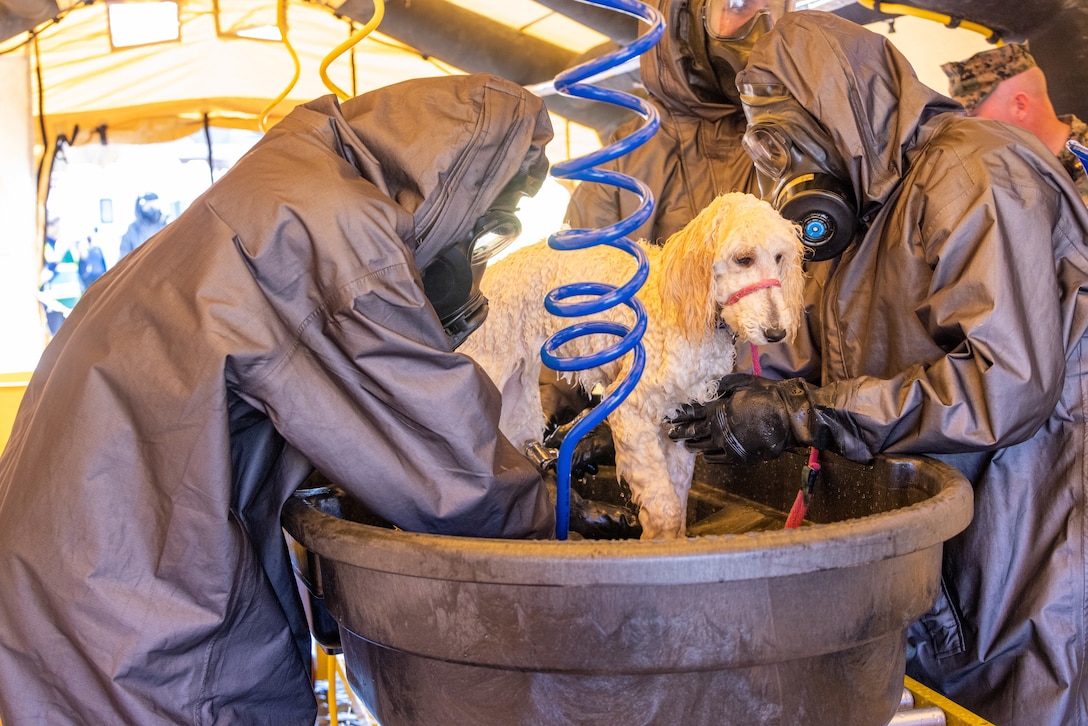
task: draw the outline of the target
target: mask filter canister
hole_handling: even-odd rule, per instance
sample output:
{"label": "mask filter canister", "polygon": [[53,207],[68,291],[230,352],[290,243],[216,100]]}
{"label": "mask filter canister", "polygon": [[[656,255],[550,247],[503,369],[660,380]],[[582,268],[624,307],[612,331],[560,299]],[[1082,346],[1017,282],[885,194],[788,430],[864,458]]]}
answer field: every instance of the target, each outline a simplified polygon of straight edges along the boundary
{"label": "mask filter canister", "polygon": [[810,259],[820,261],[831,259],[841,254],[854,238],[857,230],[857,215],[852,196],[841,182],[831,175],[819,173],[809,173],[794,178],[784,185],[775,200],[774,205],[783,216],[797,223],[801,228],[803,244],[812,251]]}

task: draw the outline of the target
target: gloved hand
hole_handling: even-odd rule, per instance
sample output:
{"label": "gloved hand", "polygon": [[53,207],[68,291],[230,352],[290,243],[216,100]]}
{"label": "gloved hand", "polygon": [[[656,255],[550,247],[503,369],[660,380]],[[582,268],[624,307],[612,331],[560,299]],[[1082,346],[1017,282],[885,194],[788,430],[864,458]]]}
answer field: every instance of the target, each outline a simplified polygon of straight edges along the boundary
{"label": "gloved hand", "polygon": [[[571,470],[572,477],[581,478],[587,473],[596,474],[600,464],[612,464],[615,460],[615,450],[610,427],[605,420],[585,434],[576,444],[572,455]],[[541,472],[554,471],[557,464],[560,445],[578,420],[558,427],[551,433],[547,435],[544,442],[531,444],[525,453],[534,463]]]}
{"label": "gloved hand", "polygon": [[[615,464],[615,448],[611,429],[606,418],[585,434],[576,444],[572,458],[572,474],[580,475],[586,472],[596,474],[599,464]],[[561,445],[580,418],[567,424],[561,425],[545,438],[545,445],[558,450]]]}
{"label": "gloved hand", "polygon": [[704,404],[685,404],[677,415],[670,419],[669,438],[684,442],[689,450],[703,453],[707,460],[717,463],[747,463],[775,458],[788,448],[801,445],[843,451],[845,437],[844,414],[835,410],[833,404],[833,389],[816,387],[799,378],[779,381],[743,374],[731,374],[719,380],[719,397]]}
{"label": "gloved hand", "polygon": [[[572,488],[570,494],[569,530],[578,534],[587,539],[607,540],[612,539],[638,539],[642,533],[642,528],[638,521],[636,512],[631,508],[583,498]],[[557,484],[554,472],[544,473],[544,481],[553,505],[556,500]]]}
{"label": "gloved hand", "polygon": [[591,395],[582,389],[581,385],[546,367],[542,367],[539,377],[539,387],[542,410],[548,423],[548,427],[554,427],[575,418],[584,411],[591,408],[599,402],[599,398]]}

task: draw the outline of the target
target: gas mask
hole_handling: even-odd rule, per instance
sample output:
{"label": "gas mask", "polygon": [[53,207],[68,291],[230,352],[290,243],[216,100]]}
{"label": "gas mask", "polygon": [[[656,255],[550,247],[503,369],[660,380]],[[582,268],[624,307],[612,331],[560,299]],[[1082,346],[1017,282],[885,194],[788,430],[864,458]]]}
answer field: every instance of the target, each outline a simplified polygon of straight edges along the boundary
{"label": "gas mask", "polygon": [[421,271],[424,292],[440,319],[452,348],[457,348],[469,335],[483,324],[488,312],[487,300],[480,291],[479,286],[488,262],[518,237],[521,231],[520,220],[515,216],[518,200],[524,195],[522,185],[510,185],[501,193],[485,215],[478,220],[469,235],[440,254]]}
{"label": "gas mask", "polygon": [[830,259],[841,254],[855,237],[858,224],[858,213],[852,189],[785,135],[780,127],[770,124],[750,125],[742,139],[742,144],[756,166],[762,195],[784,217],[800,225],[803,243],[812,252],[811,259],[818,261]]}
{"label": "gas mask", "polygon": [[691,0],[686,20],[687,44],[690,55],[687,68],[689,84],[701,99],[708,102],[739,102],[734,78],[745,66],[754,43],[773,28],[772,14],[768,8],[769,0]]}

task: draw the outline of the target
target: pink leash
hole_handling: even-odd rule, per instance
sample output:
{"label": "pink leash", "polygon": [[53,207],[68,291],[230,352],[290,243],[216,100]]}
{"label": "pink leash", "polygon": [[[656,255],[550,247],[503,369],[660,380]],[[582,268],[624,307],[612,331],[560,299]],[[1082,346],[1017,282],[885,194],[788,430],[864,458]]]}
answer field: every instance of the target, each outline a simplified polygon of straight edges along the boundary
{"label": "pink leash", "polygon": [[[783,528],[792,529],[800,527],[807,512],[816,478],[820,469],[819,456],[819,450],[815,447],[810,447],[809,457],[806,468],[802,471],[802,482]],[[752,367],[754,375],[762,376],[757,344],[751,344]],[[764,283],[769,282],[773,283],[778,281],[765,281],[755,284],[764,287],[771,286]],[[735,295],[729,299],[733,301]]]}

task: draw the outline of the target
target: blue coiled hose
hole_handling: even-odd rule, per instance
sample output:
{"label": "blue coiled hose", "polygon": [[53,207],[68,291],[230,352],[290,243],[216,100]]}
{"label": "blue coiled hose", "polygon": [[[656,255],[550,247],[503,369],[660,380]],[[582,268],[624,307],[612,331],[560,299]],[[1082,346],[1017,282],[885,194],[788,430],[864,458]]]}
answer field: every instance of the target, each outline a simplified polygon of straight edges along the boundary
{"label": "blue coiled hose", "polygon": [[[573,427],[560,445],[557,466],[556,537],[562,541],[568,538],[572,455],[577,442],[625,400],[640,378],[645,365],[645,351],[641,341],[647,325],[646,310],[635,296],[648,277],[649,265],[644,250],[626,236],[641,226],[651,217],[654,207],[653,194],[646,184],[622,173],[595,168],[626,154],[645,143],[660,127],[660,119],[656,108],[644,100],[627,93],[593,86],[585,81],[643,54],[659,41],[665,29],[665,18],[657,9],[636,0],[583,0],[589,4],[616,10],[642,19],[652,28],[628,46],[559,74],[554,81],[555,90],[565,95],[610,103],[637,112],[646,121],[636,132],[593,153],[553,165],[553,177],[605,183],[622,188],[639,196],[642,204],[634,213],[615,224],[599,229],[570,229],[550,235],[548,245],[557,250],[577,250],[603,243],[627,252],[637,259],[635,276],[621,286],[589,282],[567,284],[550,291],[545,300],[545,307],[554,316],[577,317],[597,314],[620,304],[629,306],[636,316],[633,328],[606,321],[583,321],[559,330],[543,344],[541,352],[543,363],[556,371],[576,371],[602,366],[633,350],[634,359],[629,373],[612,392]],[[594,333],[619,337],[615,344],[591,355],[559,358],[554,352],[567,341]],[[589,296],[587,301],[563,302],[569,298]]]}

